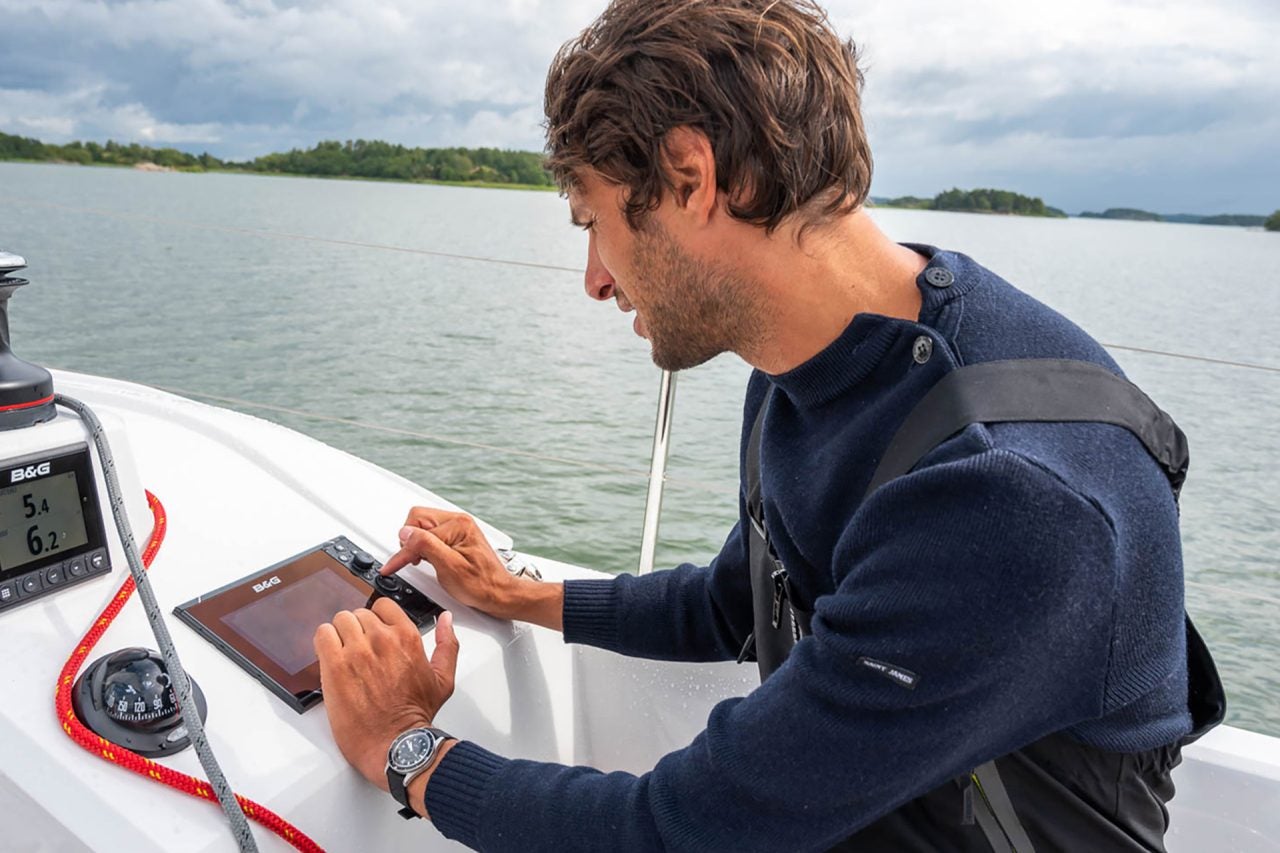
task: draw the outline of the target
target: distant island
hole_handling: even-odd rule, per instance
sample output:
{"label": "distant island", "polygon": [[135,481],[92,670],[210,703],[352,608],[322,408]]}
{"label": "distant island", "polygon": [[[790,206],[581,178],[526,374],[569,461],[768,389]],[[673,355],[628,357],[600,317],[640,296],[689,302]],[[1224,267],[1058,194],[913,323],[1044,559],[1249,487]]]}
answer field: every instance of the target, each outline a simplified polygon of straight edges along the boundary
{"label": "distant island", "polygon": [[1101,213],[1091,212],[1081,212],[1080,218],[1115,219],[1124,220],[1166,222],[1251,227],[1264,226],[1269,220],[1265,216],[1242,214],[1224,214],[1208,216],[1192,214],[1179,214],[1165,215],[1132,208],[1111,208]]}
{"label": "distant island", "polygon": [[871,200],[876,206],[912,209],[1002,214],[1058,218],[1066,218],[1067,214],[1059,209],[1046,205],[1042,199],[1023,195],[1005,190],[984,188],[965,191],[955,188],[941,193],[931,199],[909,196],[894,198],[875,198]]}
{"label": "distant island", "polygon": [[247,162],[224,161],[207,153],[195,155],[172,148],[154,148],[137,144],[73,142],[62,145],[46,144],[38,140],[0,133],[0,160],[122,166],[153,166],[175,171],[227,171],[441,183],[516,188],[555,189],[553,178],[542,166],[543,154],[487,148],[412,148],[379,141],[323,141],[311,149],[269,154]]}
{"label": "distant island", "polygon": [[[415,148],[374,140],[323,141],[309,149],[267,154],[245,162],[223,160],[206,153],[195,155],[169,147],[155,148],[134,143],[73,142],[58,145],[0,132],[0,160],[131,167],[155,171],[215,171],[433,183],[481,187],[548,190],[557,189],[540,153],[489,148]],[[870,198],[869,203],[879,207],[1061,218],[1068,214],[1038,198],[1006,190],[986,188],[967,190],[954,188],[930,198],[910,196]],[[1280,209],[1269,217],[1241,214],[1202,215],[1190,214],[1165,215],[1132,208],[1110,208],[1100,213],[1084,212],[1079,217],[1088,218],[1259,227],[1280,232]]]}

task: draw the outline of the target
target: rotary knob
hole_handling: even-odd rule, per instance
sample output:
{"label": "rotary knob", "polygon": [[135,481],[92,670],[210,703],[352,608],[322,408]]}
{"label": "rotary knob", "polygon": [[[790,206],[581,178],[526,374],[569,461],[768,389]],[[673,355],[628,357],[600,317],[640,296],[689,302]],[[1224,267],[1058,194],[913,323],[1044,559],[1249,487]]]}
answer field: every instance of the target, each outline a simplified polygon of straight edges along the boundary
{"label": "rotary knob", "polygon": [[404,587],[403,582],[398,578],[394,576],[378,576],[375,580],[374,585],[381,593],[390,594],[401,592]]}
{"label": "rotary knob", "polygon": [[352,562],[353,568],[362,573],[372,570],[375,562],[372,556],[363,550],[359,550],[353,553]]}

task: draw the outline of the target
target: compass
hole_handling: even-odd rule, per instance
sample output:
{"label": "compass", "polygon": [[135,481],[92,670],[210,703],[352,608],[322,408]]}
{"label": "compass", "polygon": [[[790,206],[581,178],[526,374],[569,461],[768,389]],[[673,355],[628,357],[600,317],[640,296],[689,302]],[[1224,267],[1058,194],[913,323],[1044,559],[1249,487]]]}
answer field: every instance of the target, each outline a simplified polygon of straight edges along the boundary
{"label": "compass", "polygon": [[[160,653],[139,647],[131,647],[114,652],[93,662],[78,679],[72,691],[73,708],[77,716],[88,728],[109,741],[145,756],[154,757],[168,755],[184,749],[190,742],[174,689]],[[203,693],[194,680],[190,680],[197,709],[202,721],[207,717],[207,706]]]}

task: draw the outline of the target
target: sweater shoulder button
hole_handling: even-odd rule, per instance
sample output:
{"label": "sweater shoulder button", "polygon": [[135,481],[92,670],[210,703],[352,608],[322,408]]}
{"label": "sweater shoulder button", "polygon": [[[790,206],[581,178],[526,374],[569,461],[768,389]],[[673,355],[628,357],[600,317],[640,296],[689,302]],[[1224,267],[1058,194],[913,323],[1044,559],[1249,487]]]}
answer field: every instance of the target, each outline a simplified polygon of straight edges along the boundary
{"label": "sweater shoulder button", "polygon": [[922,365],[928,362],[931,356],[933,348],[933,342],[930,337],[923,335],[916,338],[913,344],[912,352],[914,361],[918,364]]}

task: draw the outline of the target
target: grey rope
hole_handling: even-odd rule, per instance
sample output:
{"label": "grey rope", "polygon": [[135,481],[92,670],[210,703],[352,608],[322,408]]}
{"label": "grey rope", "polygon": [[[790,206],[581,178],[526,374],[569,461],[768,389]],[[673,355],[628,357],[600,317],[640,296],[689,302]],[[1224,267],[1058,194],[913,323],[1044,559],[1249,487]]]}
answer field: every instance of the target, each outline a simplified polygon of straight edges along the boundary
{"label": "grey rope", "polygon": [[102,424],[87,405],[73,398],[57,393],[54,401],[76,413],[86,426],[100,457],[112,513],[135,585],[176,693],[182,717],[202,766],[215,793],[230,823],[233,835],[242,853],[257,853],[257,846],[246,818],[210,748],[191,690],[190,682],[183,668],[138,553],[137,544],[127,517],[111,451]]}

